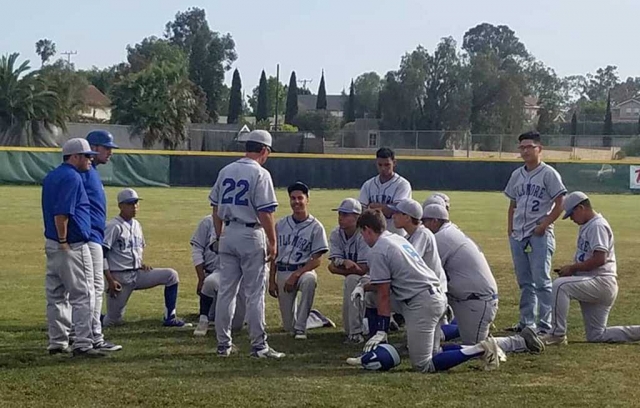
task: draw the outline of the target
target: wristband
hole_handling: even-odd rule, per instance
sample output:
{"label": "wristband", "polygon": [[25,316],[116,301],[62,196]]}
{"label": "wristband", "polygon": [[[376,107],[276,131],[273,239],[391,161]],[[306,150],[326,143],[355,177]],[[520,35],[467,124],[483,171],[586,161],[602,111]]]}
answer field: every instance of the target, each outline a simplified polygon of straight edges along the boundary
{"label": "wristband", "polygon": [[64,239],[60,239],[58,240],[60,244],[64,244],[67,243],[67,239],[65,237]]}
{"label": "wristband", "polygon": [[377,316],[377,320],[378,326],[377,331],[382,331],[386,333],[389,331],[390,321],[390,316]]}

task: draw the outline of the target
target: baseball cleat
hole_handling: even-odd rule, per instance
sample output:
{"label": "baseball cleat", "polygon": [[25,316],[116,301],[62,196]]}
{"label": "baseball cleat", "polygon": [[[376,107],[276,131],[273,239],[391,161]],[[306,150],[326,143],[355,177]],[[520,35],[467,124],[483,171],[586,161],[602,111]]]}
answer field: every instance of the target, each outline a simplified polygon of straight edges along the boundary
{"label": "baseball cleat", "polygon": [[232,354],[236,354],[237,350],[236,346],[232,344],[230,347],[220,346],[218,346],[217,351],[217,356],[220,357],[224,358],[228,357]]}
{"label": "baseball cleat", "polygon": [[363,335],[361,334],[357,334],[353,335],[349,335],[345,341],[344,340],[344,344],[361,344],[365,342],[365,339]]}
{"label": "baseball cleat", "polygon": [[351,357],[353,358],[348,358],[346,359],[346,363],[351,366],[361,366],[362,364],[362,362],[361,357]]}
{"label": "baseball cleat", "polygon": [[531,328],[526,327],[521,331],[520,335],[524,340],[527,348],[530,352],[538,354],[543,352],[545,349],[545,344]]}
{"label": "baseball cleat", "polygon": [[499,364],[506,361],[506,356],[497,344],[493,337],[489,337],[480,343],[485,350],[485,352],[482,357],[484,365],[484,369],[488,371],[495,370],[499,368]]}
{"label": "baseball cleat", "polygon": [[209,321],[207,320],[200,320],[193,334],[194,336],[201,337],[206,336],[209,326]]}
{"label": "baseball cleat", "polygon": [[295,331],[294,335],[294,339],[299,340],[306,340],[307,338],[307,336],[305,332],[303,331]]}
{"label": "baseball cleat", "polygon": [[93,348],[96,350],[104,352],[112,352],[122,350],[122,346],[114,344],[105,340],[102,341],[98,343],[93,343]]}
{"label": "baseball cleat", "polygon": [[168,327],[175,327],[179,328],[186,327],[192,327],[192,323],[187,323],[182,320],[177,318],[176,316],[173,316],[163,321],[163,326]]}
{"label": "baseball cleat", "polygon": [[566,335],[558,336],[556,336],[551,334],[547,334],[542,337],[542,341],[543,341],[545,345],[567,345],[568,343]]}
{"label": "baseball cleat", "polygon": [[67,354],[71,354],[72,352],[72,350],[68,347],[64,348],[60,347],[54,347],[56,348],[52,348],[48,349],[49,356],[50,355]]}
{"label": "baseball cleat", "polygon": [[506,328],[504,330],[508,332],[512,332],[519,333],[523,330],[523,327],[518,323],[514,325]]}
{"label": "baseball cleat", "polygon": [[262,358],[281,359],[285,357],[286,356],[284,353],[278,352],[273,349],[269,347],[266,347],[265,349],[252,351],[251,356],[251,357],[258,358]]}
{"label": "baseball cleat", "polygon": [[101,351],[91,348],[89,349],[74,349],[72,353],[74,358],[97,358],[108,357],[106,356],[108,355]]}

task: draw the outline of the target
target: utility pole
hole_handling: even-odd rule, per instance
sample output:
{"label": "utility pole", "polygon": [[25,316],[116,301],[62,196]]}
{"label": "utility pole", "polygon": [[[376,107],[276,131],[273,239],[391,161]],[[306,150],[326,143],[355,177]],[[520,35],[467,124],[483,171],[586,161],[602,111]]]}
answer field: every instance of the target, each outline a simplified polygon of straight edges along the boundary
{"label": "utility pole", "polygon": [[62,52],[61,55],[66,55],[69,65],[71,62],[71,56],[74,56],[78,54],[77,51],[65,51],[67,52]]}
{"label": "utility pole", "polygon": [[276,90],[275,111],[275,130],[277,133],[278,129],[278,110],[279,106],[278,102],[279,98],[279,84],[280,86],[279,77],[279,64],[277,64],[276,86]]}
{"label": "utility pole", "polygon": [[313,82],[313,79],[300,79],[302,80],[297,80],[298,83],[302,83],[303,85],[303,89],[307,90],[307,83],[309,83]]}

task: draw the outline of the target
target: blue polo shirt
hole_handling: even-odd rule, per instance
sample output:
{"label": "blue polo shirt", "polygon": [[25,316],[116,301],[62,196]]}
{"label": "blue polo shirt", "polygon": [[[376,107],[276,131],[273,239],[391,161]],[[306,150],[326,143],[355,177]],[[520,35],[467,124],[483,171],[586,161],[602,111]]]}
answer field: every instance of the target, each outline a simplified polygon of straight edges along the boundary
{"label": "blue polo shirt", "polygon": [[59,241],[54,218],[57,215],[65,215],[69,216],[67,238],[68,243],[88,242],[91,234],[90,204],[79,172],[71,164],[63,163],[47,175],[43,181],[42,190],[42,207],[45,232],[45,237],[52,240]]}
{"label": "blue polo shirt", "polygon": [[91,228],[91,232],[89,241],[102,245],[104,240],[104,233],[106,226],[107,204],[106,197],[100,175],[96,168],[96,164],[92,164],[90,170],[86,172],[80,173],[90,205]]}

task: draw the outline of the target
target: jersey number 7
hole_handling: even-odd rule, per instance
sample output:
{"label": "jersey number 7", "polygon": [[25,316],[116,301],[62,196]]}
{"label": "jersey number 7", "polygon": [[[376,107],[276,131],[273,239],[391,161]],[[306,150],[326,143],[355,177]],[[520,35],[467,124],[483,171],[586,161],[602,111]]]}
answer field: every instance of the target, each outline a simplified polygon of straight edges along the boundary
{"label": "jersey number 7", "polygon": [[248,199],[244,198],[249,189],[249,183],[247,180],[243,179],[236,181],[230,178],[226,178],[222,183],[222,186],[227,188],[224,189],[221,204],[234,204],[240,206],[248,206]]}

